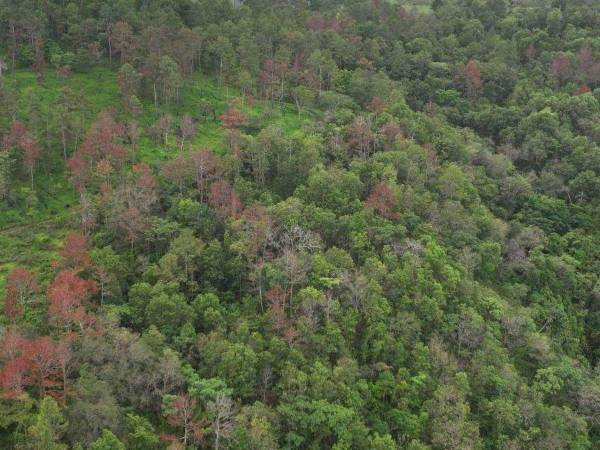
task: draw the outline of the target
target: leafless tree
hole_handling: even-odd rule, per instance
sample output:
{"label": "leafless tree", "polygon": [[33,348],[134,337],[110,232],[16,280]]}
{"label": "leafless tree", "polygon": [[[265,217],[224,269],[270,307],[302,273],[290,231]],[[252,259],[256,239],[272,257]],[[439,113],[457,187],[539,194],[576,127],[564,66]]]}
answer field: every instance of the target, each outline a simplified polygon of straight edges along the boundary
{"label": "leafless tree", "polygon": [[221,391],[217,396],[215,400],[209,404],[209,409],[213,415],[212,424],[212,429],[215,437],[214,446],[215,450],[219,450],[221,439],[227,437],[233,429],[233,421],[234,413],[232,400],[223,393]]}

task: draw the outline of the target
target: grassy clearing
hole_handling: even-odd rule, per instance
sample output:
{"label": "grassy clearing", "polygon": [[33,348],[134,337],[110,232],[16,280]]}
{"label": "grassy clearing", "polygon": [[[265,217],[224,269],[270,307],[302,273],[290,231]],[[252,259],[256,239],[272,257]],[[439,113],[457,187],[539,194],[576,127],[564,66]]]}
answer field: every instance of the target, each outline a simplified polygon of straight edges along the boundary
{"label": "grassy clearing", "polygon": [[[56,250],[63,238],[73,226],[73,213],[77,206],[78,197],[65,175],[61,145],[57,142],[52,144],[46,155],[48,159],[36,174],[35,188],[32,193],[24,176],[15,187],[15,200],[9,205],[0,203],[0,298],[3,297],[3,286],[7,273],[16,266],[25,266],[40,274],[42,281],[47,281],[51,274],[50,261],[56,257]],[[263,125],[276,125],[282,128],[286,134],[292,134],[301,128],[308,119],[308,112],[299,117],[293,105],[255,101],[251,107],[239,98],[235,89],[218,86],[216,82],[197,73],[181,90],[180,103],[171,105],[155,107],[151,102],[144,102],[142,115],[137,119],[143,130],[141,139],[135,154],[136,161],[156,165],[177,155],[179,147],[172,136],[168,148],[158,145],[148,138],[145,129],[150,126],[164,113],[170,113],[176,118],[186,113],[198,120],[198,135],[185,147],[190,148],[209,148],[222,155],[225,151],[223,130],[218,120],[202,119],[200,113],[200,103],[208,101],[215,107],[217,118],[227,107],[228,103],[237,99],[236,104],[252,119],[259,119]],[[17,71],[7,76],[7,81],[16,85],[19,102],[26,106],[37,104],[42,118],[50,118],[61,88],[67,86],[84,99],[85,107],[88,111],[88,126],[100,111],[115,107],[123,120],[127,120],[122,107],[115,70],[95,69],[87,73],[76,73],[66,81],[49,72],[42,83],[38,83],[34,74],[28,71]],[[18,117],[27,122],[29,117]]]}

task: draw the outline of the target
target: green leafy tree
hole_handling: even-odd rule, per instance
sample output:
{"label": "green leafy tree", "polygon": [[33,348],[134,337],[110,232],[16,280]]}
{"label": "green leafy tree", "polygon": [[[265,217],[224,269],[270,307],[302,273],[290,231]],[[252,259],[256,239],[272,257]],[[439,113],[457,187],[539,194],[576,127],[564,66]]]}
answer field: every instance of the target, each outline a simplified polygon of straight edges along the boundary
{"label": "green leafy tree", "polygon": [[109,430],[104,429],[102,432],[101,436],[90,445],[90,450],[125,450],[125,445]]}
{"label": "green leafy tree", "polygon": [[50,397],[46,397],[41,401],[38,414],[33,424],[27,430],[26,436],[27,448],[34,450],[65,450],[69,447],[60,441],[67,428],[67,423],[60,411],[58,404]]}

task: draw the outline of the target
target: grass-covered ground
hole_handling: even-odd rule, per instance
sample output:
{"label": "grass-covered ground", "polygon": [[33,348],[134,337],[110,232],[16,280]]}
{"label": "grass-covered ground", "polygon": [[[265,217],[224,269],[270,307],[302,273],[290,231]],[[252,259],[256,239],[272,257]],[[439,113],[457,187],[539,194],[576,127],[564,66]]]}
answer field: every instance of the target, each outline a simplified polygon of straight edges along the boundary
{"label": "grass-covered ground", "polygon": [[[14,266],[24,266],[39,273],[42,281],[47,281],[50,275],[50,261],[56,257],[55,252],[65,235],[74,227],[73,214],[77,207],[78,196],[69,183],[62,159],[62,149],[59,142],[52,142],[45,157],[53,159],[50,163],[41,165],[36,174],[34,193],[30,188],[26,178],[17,180],[15,201],[8,205],[0,202],[0,297],[3,297],[5,276]],[[164,113],[171,113],[176,120],[186,112],[198,121],[198,134],[186,147],[186,151],[197,148],[209,148],[220,154],[226,151],[223,144],[224,132],[219,121],[201,117],[200,105],[208,100],[216,110],[217,118],[226,108],[228,103],[236,99],[238,91],[232,88],[220,87],[218,83],[197,73],[192,79],[186,81],[181,91],[179,103],[156,108],[152,102],[144,101],[142,114],[137,119],[143,131],[135,156],[137,162],[143,161],[156,165],[177,155],[180,147],[172,136],[168,148],[156,144],[147,136],[145,129],[154,123]],[[54,106],[61,89],[66,85],[83,99],[87,112],[87,126],[103,110],[115,107],[123,120],[130,119],[124,115],[115,70],[95,69],[86,73],[76,73],[70,79],[64,80],[49,71],[42,83],[38,83],[34,74],[29,71],[19,71],[7,75],[6,81],[16,86],[20,103],[37,103],[41,117],[51,120]],[[260,118],[264,125],[274,124],[282,128],[286,134],[292,134],[301,127],[307,119],[307,114],[299,117],[293,105],[255,101],[250,105],[238,98],[236,107],[246,112],[251,120]],[[29,117],[17,117],[27,123]]]}

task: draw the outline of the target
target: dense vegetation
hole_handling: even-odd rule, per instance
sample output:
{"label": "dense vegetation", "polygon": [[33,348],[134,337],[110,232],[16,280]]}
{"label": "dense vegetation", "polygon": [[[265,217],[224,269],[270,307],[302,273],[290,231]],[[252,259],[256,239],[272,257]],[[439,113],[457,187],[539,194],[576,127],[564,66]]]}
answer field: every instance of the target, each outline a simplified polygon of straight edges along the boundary
{"label": "dense vegetation", "polygon": [[445,450],[596,449],[600,441],[600,3],[586,0],[439,0],[416,2],[381,0],[0,0],[0,283],[3,311],[0,317],[0,448],[43,450],[84,449],[375,449]]}

